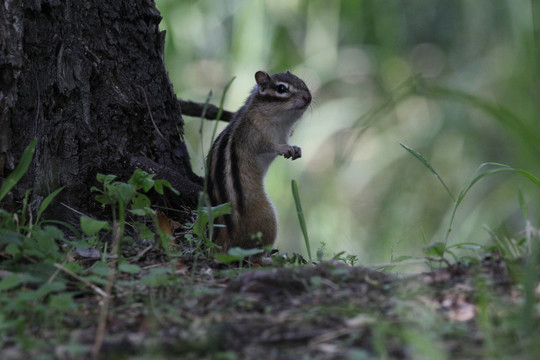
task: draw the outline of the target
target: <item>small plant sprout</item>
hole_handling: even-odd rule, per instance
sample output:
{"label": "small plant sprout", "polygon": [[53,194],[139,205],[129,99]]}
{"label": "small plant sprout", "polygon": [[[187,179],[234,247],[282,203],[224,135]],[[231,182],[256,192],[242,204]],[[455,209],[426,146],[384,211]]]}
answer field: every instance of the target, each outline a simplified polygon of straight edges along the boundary
{"label": "small plant sprout", "polygon": [[[92,187],[91,191],[97,192],[96,200],[101,203],[103,207],[110,206],[112,210],[113,223],[119,223],[119,240],[125,240],[124,233],[126,222],[126,214],[129,213],[136,216],[148,216],[152,219],[159,234],[163,248],[167,250],[168,236],[159,229],[156,211],[151,208],[150,199],[141,192],[147,192],[153,189],[159,194],[164,194],[164,188],[169,188],[174,194],[180,194],[171,185],[167,180],[158,180],[152,179],[156,174],[149,174],[138,168],[127,182],[115,181],[116,175],[111,175],[97,174],[97,181],[103,184],[101,189],[96,187]],[[87,236],[93,236],[102,230],[110,230],[111,227],[104,222],[86,217],[81,217],[81,227]],[[149,232],[146,226],[136,226],[143,235]]]}

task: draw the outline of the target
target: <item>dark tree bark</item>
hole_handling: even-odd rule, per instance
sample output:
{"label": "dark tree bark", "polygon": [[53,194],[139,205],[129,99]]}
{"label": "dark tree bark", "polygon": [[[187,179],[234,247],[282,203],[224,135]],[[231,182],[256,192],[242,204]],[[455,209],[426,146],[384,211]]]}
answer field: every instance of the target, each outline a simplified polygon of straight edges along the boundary
{"label": "dark tree bark", "polygon": [[171,182],[181,193],[177,198],[168,192],[169,206],[177,208],[184,206],[193,207],[201,187],[201,179],[192,172],[187,151],[183,141],[183,123],[180,107],[165,69],[163,52],[165,35],[158,27],[161,17],[152,0],[112,1],[90,0],[4,0],[0,8],[0,177],[5,178],[14,168],[24,149],[34,137],[38,139],[35,156],[30,170],[1,207],[12,208],[20,202],[26,189],[33,188],[33,197],[38,207],[40,199],[61,186],[66,186],[55,206],[55,217],[69,219],[69,214],[76,215],[68,206],[89,215],[99,214],[100,209],[90,189],[98,172],[118,175],[120,179],[127,179],[137,167]]}

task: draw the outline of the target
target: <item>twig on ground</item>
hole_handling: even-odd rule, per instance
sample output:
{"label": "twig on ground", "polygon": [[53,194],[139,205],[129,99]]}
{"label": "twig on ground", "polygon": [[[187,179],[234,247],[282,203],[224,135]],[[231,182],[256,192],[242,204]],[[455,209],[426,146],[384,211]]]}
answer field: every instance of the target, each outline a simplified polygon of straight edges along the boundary
{"label": "twig on ground", "polygon": [[[109,272],[105,292],[105,296],[103,298],[103,302],[100,311],[97,330],[94,345],[92,349],[92,358],[95,360],[99,359],[99,354],[101,349],[105,333],[109,305],[113,284],[115,279],[117,262],[116,258],[112,258],[109,264]],[[116,255],[118,251],[121,235],[122,237],[121,225],[119,221],[115,221],[113,225],[113,238],[112,255]]]}
{"label": "twig on ground", "polygon": [[60,270],[68,274],[84,284],[89,287],[95,292],[99,295],[103,297],[107,297],[108,296],[106,292],[94,284],[82,278],[70,270],[66,268],[63,265],[56,263],[54,265],[60,272]]}

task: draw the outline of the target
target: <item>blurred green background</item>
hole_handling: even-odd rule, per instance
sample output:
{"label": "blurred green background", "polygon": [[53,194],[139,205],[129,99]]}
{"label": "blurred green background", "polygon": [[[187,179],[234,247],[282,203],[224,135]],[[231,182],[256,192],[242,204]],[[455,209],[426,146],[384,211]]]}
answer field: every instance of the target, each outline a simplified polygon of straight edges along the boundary
{"label": "blurred green background", "polygon": [[[302,146],[303,158],[293,161],[277,158],[266,179],[267,189],[276,206],[281,221],[276,247],[281,251],[306,253],[290,188],[291,178],[298,181],[313,252],[324,244],[327,257],[342,251],[357,256],[361,265],[387,263],[401,255],[422,256],[422,245],[444,240],[453,203],[445,189],[425,166],[400,146],[400,142],[420,152],[437,171],[455,196],[480,164],[493,161],[524,169],[540,177],[540,9],[538,3],[527,0],[505,0],[321,1],[284,0],[260,1],[194,1],[156,0],[163,17],[162,29],[166,31],[166,65],[176,92],[180,98],[203,102],[212,88],[212,103],[218,104],[225,85],[235,75],[235,80],[226,98],[225,109],[235,111],[242,105],[254,83],[253,75],[258,70],[281,72],[288,69],[305,80],[314,95],[314,102],[297,127],[290,143]],[[518,191],[523,193],[531,225],[539,225],[540,190],[526,179],[514,174],[502,174],[485,179],[471,190],[457,212],[449,243],[471,242],[485,244],[491,241],[484,225],[503,235],[521,237],[526,223],[518,201]],[[202,175],[203,158],[199,138],[200,119],[186,118],[186,139],[192,147],[192,162],[195,171]],[[202,149],[208,151],[213,122],[205,122]]]}

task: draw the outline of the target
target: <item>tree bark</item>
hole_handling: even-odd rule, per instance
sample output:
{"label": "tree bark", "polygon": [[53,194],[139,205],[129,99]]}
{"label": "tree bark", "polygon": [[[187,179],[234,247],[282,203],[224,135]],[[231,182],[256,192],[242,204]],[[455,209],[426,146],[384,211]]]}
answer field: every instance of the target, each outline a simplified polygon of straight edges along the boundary
{"label": "tree bark", "polygon": [[187,151],[183,141],[183,121],[180,107],[165,69],[163,52],[165,35],[158,27],[161,17],[152,0],[112,1],[88,0],[4,0],[0,8],[0,176],[2,180],[14,169],[25,147],[36,137],[38,141],[32,165],[27,174],[0,207],[9,209],[17,207],[27,189],[32,188],[36,208],[45,196],[61,186],[66,186],[55,206],[55,218],[73,220],[79,217],[71,208],[88,215],[100,215],[101,208],[95,201],[90,189],[98,172],[117,175],[126,181],[137,167],[171,182],[181,193],[178,197],[169,192],[164,200],[173,208],[194,207],[203,180],[192,172]]}

